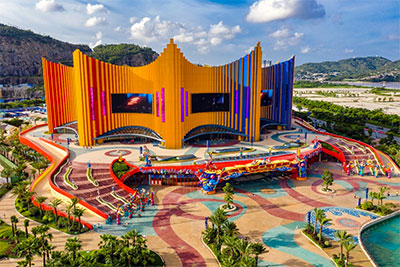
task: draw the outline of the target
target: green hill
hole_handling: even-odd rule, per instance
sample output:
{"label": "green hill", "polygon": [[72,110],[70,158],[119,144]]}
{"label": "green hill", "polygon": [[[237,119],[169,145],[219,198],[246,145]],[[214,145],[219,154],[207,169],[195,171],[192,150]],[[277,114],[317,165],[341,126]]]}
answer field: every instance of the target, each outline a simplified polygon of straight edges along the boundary
{"label": "green hill", "polygon": [[118,65],[139,66],[145,65],[155,60],[158,56],[158,54],[150,48],[146,47],[141,47],[137,45],[131,44],[112,44],[108,45],[100,45],[95,47],[90,55],[91,56],[99,60],[107,62]]}
{"label": "green hill", "polygon": [[84,53],[100,60],[119,65],[140,66],[148,64],[157,58],[158,54],[150,48],[145,48],[132,44],[106,45],[101,45],[97,47],[93,51],[86,45],[77,45],[66,42],[60,41],[49,36],[44,36],[33,32],[29,30],[23,30],[8,25],[0,24],[0,84],[11,84],[11,85],[23,83],[42,84],[42,63],[41,58],[44,57],[51,61],[72,66],[72,54],[75,49],[78,49]]}
{"label": "green hill", "polygon": [[339,81],[349,79],[372,81],[400,81],[400,60],[394,61],[394,62],[382,57],[362,57],[358,58],[353,58],[336,61],[329,61],[318,63],[307,63],[295,68],[296,80],[309,80],[322,79],[328,81]]}

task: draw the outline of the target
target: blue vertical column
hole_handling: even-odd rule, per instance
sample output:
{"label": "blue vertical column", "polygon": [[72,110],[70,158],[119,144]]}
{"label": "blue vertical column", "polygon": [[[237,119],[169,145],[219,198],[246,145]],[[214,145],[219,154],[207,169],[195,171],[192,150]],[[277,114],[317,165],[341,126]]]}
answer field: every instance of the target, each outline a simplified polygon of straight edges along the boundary
{"label": "blue vertical column", "polygon": [[282,79],[281,86],[282,98],[280,110],[281,114],[281,123],[285,124],[287,128],[287,111],[288,113],[287,106],[287,100],[288,102],[287,95],[288,97],[287,90],[287,62],[283,62],[282,64],[281,62]]}

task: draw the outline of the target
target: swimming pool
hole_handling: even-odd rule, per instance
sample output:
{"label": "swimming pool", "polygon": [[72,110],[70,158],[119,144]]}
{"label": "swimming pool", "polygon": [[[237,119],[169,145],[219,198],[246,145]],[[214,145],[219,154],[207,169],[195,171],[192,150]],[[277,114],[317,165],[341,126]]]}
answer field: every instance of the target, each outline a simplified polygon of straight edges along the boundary
{"label": "swimming pool", "polygon": [[366,228],[362,231],[361,236],[362,242],[365,248],[374,260],[378,266],[400,266],[400,213],[395,216],[381,221]]}

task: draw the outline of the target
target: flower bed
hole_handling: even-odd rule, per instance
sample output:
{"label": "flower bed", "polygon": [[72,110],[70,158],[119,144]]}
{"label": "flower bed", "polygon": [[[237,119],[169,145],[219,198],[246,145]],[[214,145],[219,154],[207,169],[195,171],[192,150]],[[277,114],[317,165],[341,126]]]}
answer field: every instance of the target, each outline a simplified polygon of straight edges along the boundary
{"label": "flower bed", "polygon": [[67,171],[64,175],[64,182],[73,189],[75,190],[79,188],[74,184],[74,183],[69,180],[69,176],[72,171],[72,167],[69,167]]}
{"label": "flower bed", "polygon": [[99,186],[98,182],[95,180],[94,179],[92,176],[92,168],[88,168],[87,171],[87,177],[90,182],[95,186]]}

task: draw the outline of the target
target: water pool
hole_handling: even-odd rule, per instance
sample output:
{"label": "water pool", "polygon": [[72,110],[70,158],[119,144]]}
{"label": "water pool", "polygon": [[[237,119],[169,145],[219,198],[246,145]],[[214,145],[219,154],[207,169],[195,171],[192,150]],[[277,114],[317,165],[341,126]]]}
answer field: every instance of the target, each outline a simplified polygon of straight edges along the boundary
{"label": "water pool", "polygon": [[367,228],[361,233],[361,237],[363,244],[373,259],[374,259],[378,266],[400,266],[400,213],[398,215],[383,221],[377,223]]}

